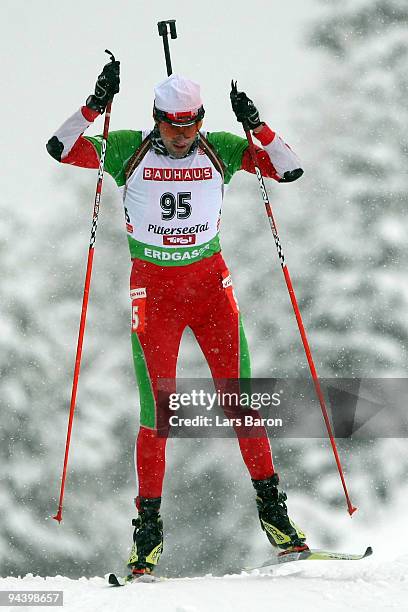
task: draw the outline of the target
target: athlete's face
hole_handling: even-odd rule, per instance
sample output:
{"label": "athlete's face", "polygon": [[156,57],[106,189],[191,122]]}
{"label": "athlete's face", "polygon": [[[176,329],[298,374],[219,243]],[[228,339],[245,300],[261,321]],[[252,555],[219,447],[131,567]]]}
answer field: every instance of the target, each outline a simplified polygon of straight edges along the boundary
{"label": "athlete's face", "polygon": [[195,124],[188,126],[175,126],[161,120],[158,124],[160,135],[166,148],[172,157],[181,158],[188,152],[196,137],[198,131],[202,125],[202,121],[196,122]]}

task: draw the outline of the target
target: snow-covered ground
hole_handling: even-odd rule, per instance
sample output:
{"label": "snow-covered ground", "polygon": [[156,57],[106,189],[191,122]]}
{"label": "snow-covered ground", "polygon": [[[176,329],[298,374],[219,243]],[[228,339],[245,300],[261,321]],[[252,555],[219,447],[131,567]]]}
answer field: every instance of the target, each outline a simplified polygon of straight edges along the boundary
{"label": "snow-covered ground", "polygon": [[[249,612],[256,609],[293,611],[300,609],[304,612],[319,610],[332,611],[359,610],[381,611],[398,609],[405,610],[408,594],[408,555],[387,559],[377,555],[360,561],[300,562],[272,569],[222,577],[181,578],[161,581],[153,584],[140,583],[120,588],[109,587],[103,577],[84,578],[75,581],[61,576],[44,578],[29,574],[23,578],[10,578],[0,579],[0,590],[62,590],[64,594],[64,611],[112,612],[132,609],[145,612],[212,612],[220,610],[224,612]],[[18,609],[26,610],[35,608],[25,607]]]}
{"label": "snow-covered ground", "polygon": [[[352,520],[344,511],[343,522],[336,524],[346,536],[340,550],[344,552],[362,552],[367,545],[372,545],[374,552],[372,556],[359,561],[304,561],[221,577],[178,578],[159,581],[155,583],[138,583],[121,588],[110,587],[104,577],[82,578],[75,580],[60,576],[46,578],[29,574],[21,578],[16,577],[0,578],[0,591],[11,590],[63,590],[64,603],[63,612],[115,612],[131,610],[143,612],[251,612],[255,610],[287,612],[297,611],[306,612],[324,612],[404,610],[408,609],[408,555],[404,541],[407,491],[403,488],[394,498],[392,517],[384,507],[383,515],[379,511],[375,530],[372,524],[365,529],[356,523],[357,513]],[[17,608],[21,610],[34,610],[38,608],[26,606]],[[1,607],[1,610],[15,610],[16,608]]]}

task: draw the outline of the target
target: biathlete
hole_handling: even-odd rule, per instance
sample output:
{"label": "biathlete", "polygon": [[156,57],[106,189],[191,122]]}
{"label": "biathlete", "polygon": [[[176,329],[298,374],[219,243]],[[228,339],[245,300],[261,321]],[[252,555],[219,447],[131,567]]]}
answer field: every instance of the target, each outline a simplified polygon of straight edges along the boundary
{"label": "biathlete", "polygon": [[[138,486],[136,502],[139,517],[133,520],[133,543],[128,566],[133,574],[153,572],[163,550],[163,529],[160,508],[165,467],[165,450],[167,437],[158,434],[158,380],[175,379],[177,358],[182,334],[186,327],[191,328],[204,354],[214,379],[250,378],[249,353],[239,310],[232,287],[230,275],[221,253],[219,230],[224,191],[236,171],[243,170],[254,173],[247,140],[227,132],[208,132],[202,129],[204,109],[198,84],[174,73],[156,86],[153,110],[154,128],[146,130],[122,130],[109,132],[104,169],[115,179],[123,199],[125,222],[132,264],[130,287],[132,310],[131,336],[134,366],[140,394],[140,425],[135,448]],[[286,551],[306,549],[305,535],[287,515],[286,493],[278,490],[279,477],[275,471],[266,430],[262,428],[257,437],[238,436],[239,446],[256,492],[256,501],[261,525],[272,545]],[[119,90],[119,62],[113,61],[106,65],[97,80],[94,93],[87,98],[86,103],[59,128],[46,144],[51,156],[64,164],[97,169],[101,157],[102,136],[83,136],[84,132],[105,110],[108,103]],[[287,144],[261,120],[253,102],[233,85],[231,93],[232,108],[239,122],[245,122],[262,146],[256,148],[257,162],[264,176],[280,182],[292,182],[303,174],[299,159]]]}

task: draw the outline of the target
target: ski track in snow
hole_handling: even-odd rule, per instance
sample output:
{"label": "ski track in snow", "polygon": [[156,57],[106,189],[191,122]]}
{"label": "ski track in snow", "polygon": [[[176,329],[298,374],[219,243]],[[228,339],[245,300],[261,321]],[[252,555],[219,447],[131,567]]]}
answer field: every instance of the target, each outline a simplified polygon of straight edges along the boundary
{"label": "ski track in snow", "polygon": [[[60,576],[43,578],[29,574],[23,578],[0,578],[0,590],[62,590],[64,594],[64,608],[53,608],[69,612],[79,611],[118,612],[131,609],[143,612],[249,612],[256,609],[311,612],[316,610],[333,611],[351,610],[377,612],[406,609],[408,594],[408,554],[392,560],[373,557],[359,561],[299,562],[271,569],[218,577],[179,578],[160,581],[153,584],[138,583],[120,588],[109,587],[103,577],[71,579]],[[45,608],[28,606],[6,607],[1,610],[40,610]]]}

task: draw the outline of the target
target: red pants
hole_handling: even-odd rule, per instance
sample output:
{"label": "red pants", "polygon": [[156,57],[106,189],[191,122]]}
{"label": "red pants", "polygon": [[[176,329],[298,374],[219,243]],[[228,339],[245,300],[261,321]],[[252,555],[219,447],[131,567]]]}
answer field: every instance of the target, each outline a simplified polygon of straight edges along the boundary
{"label": "red pants", "polygon": [[[133,260],[130,284],[132,301],[132,342],[134,365],[139,388],[141,409],[140,424],[136,447],[136,459],[139,488],[139,496],[152,498],[161,496],[165,467],[165,455],[166,437],[157,436],[157,387],[159,379],[175,379],[177,359],[182,335],[187,326],[191,328],[204,354],[214,379],[250,378],[250,364],[247,344],[227,267],[220,253],[210,257],[189,265],[163,267],[140,260]],[[238,437],[241,453],[252,478],[257,480],[271,476],[274,472],[269,441],[264,428],[262,437],[250,438]]]}

